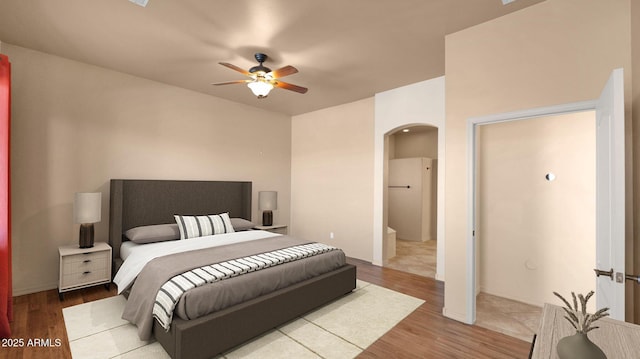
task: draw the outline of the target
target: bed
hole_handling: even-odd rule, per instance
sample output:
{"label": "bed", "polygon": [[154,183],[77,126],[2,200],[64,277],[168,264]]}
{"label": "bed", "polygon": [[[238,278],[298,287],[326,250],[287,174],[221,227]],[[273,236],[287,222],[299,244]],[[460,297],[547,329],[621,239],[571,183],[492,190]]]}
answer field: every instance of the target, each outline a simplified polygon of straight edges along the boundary
{"label": "bed", "polygon": [[[152,325],[152,334],[172,358],[211,358],[263,333],[350,292],[355,288],[356,269],[352,265],[344,264],[332,270],[225,308],[191,320],[174,317],[168,331],[155,319]],[[234,218],[251,219],[252,182],[226,181],[120,180],[111,180],[109,242],[113,249],[113,274],[123,265],[120,249],[127,238],[123,235],[127,230],[137,227],[175,222],[174,214],[204,214],[227,213]]]}

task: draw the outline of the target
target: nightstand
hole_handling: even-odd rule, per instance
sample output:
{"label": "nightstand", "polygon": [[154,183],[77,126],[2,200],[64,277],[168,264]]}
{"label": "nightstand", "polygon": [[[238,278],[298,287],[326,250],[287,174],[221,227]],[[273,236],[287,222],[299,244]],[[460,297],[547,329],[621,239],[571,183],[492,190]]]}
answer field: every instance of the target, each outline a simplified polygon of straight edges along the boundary
{"label": "nightstand", "polygon": [[258,225],[260,226],[255,226],[254,229],[263,230],[264,230],[275,233],[287,235],[288,231],[287,225],[276,225],[266,226]]}
{"label": "nightstand", "polygon": [[63,246],[59,247],[59,285],[58,290],[60,300],[63,300],[63,293],[72,290],[104,284],[106,289],[109,289],[111,281],[111,255],[112,249],[107,243],[101,242],[96,242],[92,248],[79,248],[77,244]]}

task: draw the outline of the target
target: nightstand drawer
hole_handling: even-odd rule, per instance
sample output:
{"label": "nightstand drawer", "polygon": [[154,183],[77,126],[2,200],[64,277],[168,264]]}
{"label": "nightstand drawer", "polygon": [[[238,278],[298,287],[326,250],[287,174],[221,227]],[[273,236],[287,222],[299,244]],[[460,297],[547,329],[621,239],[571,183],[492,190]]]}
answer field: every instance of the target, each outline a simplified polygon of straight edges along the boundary
{"label": "nightstand drawer", "polygon": [[107,274],[107,270],[106,266],[101,268],[93,269],[88,269],[82,272],[69,273],[65,273],[61,278],[61,288],[67,288],[74,287],[88,284],[96,282],[101,282],[109,279],[109,275]]}
{"label": "nightstand drawer", "polygon": [[109,253],[104,251],[102,252],[96,252],[92,253],[71,255],[63,257],[62,260],[63,273],[67,274],[78,273],[106,268],[109,263]]}

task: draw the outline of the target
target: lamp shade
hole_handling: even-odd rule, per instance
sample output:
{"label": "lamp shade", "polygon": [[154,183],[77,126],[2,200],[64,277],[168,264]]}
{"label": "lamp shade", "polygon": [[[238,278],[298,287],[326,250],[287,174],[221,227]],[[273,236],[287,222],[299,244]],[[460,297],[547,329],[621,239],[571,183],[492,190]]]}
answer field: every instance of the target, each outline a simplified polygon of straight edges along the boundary
{"label": "lamp shade", "polygon": [[275,191],[260,191],[259,194],[259,209],[264,211],[267,210],[276,210],[277,208],[277,192]]}
{"label": "lamp shade", "polygon": [[74,222],[79,224],[96,223],[101,221],[101,193],[84,193],[75,193],[74,200]]}

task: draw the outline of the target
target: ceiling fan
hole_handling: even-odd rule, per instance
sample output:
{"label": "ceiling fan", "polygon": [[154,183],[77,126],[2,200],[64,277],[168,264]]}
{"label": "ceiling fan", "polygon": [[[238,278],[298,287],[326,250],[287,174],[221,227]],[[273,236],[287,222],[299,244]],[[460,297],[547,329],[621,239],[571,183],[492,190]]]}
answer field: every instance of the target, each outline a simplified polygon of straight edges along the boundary
{"label": "ceiling fan", "polygon": [[303,94],[307,92],[307,88],[284,82],[278,79],[299,72],[295,67],[289,65],[273,71],[263,65],[268,57],[265,53],[257,53],[253,56],[258,61],[259,65],[252,67],[248,71],[229,63],[221,62],[219,64],[241,73],[252,78],[245,80],[241,80],[219,83],[215,83],[212,85],[222,85],[246,83],[253,93],[259,98],[265,98],[274,87],[285,89]]}

